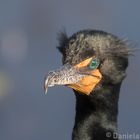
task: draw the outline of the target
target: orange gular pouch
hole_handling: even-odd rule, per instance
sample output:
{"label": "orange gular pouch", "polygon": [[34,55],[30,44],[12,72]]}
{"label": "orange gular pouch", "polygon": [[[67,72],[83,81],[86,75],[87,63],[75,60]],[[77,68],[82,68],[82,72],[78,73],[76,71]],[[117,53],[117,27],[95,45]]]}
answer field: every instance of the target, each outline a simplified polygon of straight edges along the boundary
{"label": "orange gular pouch", "polygon": [[[78,82],[77,83],[68,85],[68,87],[70,87],[74,89],[75,90],[87,95],[91,95],[90,94],[97,84],[101,81],[102,77],[101,73],[100,73],[99,69],[93,69],[95,70],[90,70],[89,74],[91,75],[86,75]],[[89,58],[75,66],[75,67],[80,68],[84,67],[88,65],[92,59],[93,58]]]}

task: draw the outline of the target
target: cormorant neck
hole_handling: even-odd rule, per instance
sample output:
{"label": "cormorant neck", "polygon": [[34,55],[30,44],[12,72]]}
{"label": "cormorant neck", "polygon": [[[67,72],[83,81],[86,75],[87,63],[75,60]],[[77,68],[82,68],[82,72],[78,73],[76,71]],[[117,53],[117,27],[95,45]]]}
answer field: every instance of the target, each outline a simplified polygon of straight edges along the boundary
{"label": "cormorant neck", "polygon": [[[76,111],[75,124],[73,130],[72,139],[74,140],[116,140],[116,137],[113,139],[113,133],[117,131],[117,122],[118,106],[118,102],[120,87],[121,83],[114,85],[106,85],[102,86],[102,88],[98,90],[96,90],[88,96],[80,94],[75,91],[76,99]],[[107,136],[110,135],[112,136]]]}

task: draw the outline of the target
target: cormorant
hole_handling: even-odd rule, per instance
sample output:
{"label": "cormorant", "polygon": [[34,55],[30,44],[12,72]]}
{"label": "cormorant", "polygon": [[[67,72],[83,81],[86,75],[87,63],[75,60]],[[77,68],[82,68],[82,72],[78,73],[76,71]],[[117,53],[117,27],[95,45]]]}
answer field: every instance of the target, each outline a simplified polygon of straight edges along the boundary
{"label": "cormorant", "polygon": [[109,33],[103,31],[93,30],[82,30],[72,35],[71,37],[67,37],[66,33],[61,33],[59,41],[59,45],[58,50],[62,53],[63,57],[62,59],[63,65],[60,69],[53,71],[49,72],[47,77],[45,79],[45,87],[46,93],[49,86],[50,87],[56,85],[63,85],[73,88],[76,98],[76,111],[75,124],[73,130],[72,136],[72,140],[117,140],[117,124],[118,104],[119,94],[121,85],[123,80],[126,76],[126,69],[128,65],[128,58],[130,51],[127,42],[120,39],[116,36]]}

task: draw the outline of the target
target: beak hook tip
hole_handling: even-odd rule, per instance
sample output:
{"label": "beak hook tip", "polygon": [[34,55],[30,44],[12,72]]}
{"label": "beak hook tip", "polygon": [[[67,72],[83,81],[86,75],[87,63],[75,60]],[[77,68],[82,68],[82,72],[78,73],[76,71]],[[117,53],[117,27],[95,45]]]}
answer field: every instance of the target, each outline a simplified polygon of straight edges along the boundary
{"label": "beak hook tip", "polygon": [[47,93],[48,89],[46,87],[45,92],[45,96]]}
{"label": "beak hook tip", "polygon": [[47,94],[48,88],[48,78],[45,77],[44,84],[45,96]]}

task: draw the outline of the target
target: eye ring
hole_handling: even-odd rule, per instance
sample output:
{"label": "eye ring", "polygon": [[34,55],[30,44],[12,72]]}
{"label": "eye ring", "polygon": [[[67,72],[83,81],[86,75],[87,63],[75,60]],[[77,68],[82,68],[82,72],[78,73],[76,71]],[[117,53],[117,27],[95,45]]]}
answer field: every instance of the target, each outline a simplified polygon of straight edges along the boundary
{"label": "eye ring", "polygon": [[97,69],[98,68],[100,64],[100,60],[96,58],[92,59],[89,65],[89,68],[92,69]]}

